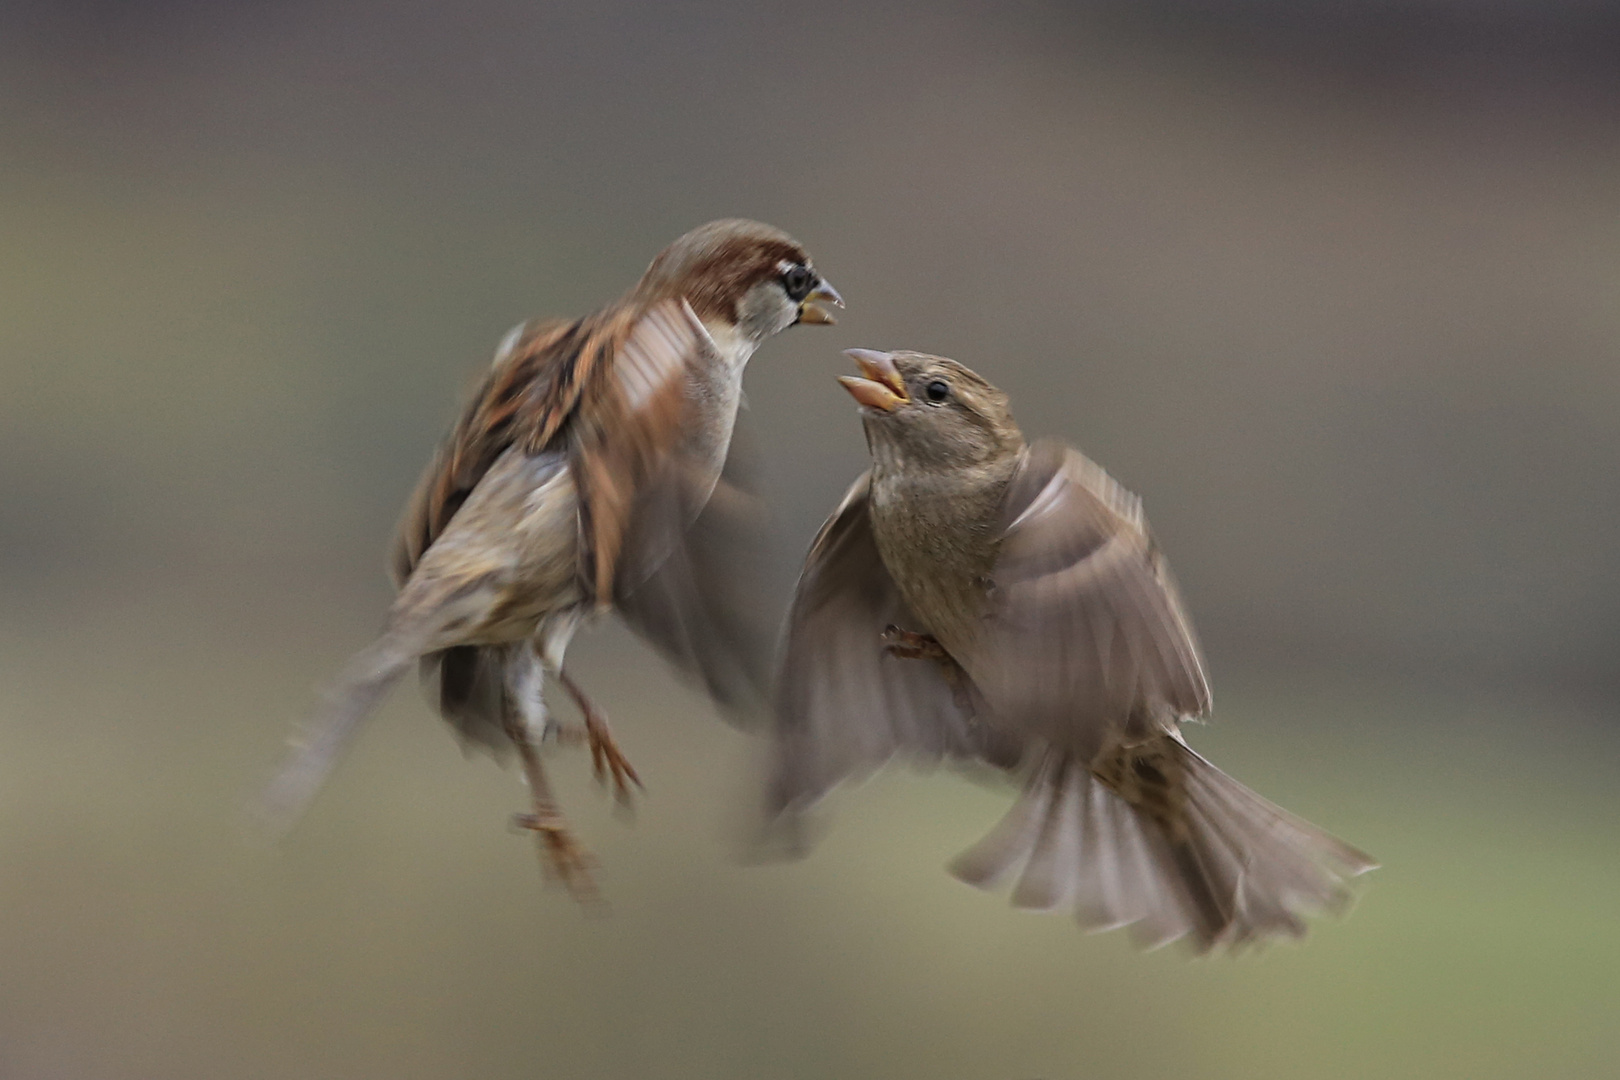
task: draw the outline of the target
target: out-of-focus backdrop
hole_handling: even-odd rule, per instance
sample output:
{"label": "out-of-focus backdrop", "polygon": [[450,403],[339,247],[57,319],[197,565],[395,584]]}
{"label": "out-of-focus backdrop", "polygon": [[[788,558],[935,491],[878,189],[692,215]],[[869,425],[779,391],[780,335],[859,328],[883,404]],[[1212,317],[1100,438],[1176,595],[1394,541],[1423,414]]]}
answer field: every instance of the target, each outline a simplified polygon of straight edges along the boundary
{"label": "out-of-focus backdrop", "polygon": [[[1523,1],[866,4],[26,2],[0,6],[0,1078],[705,1078],[1587,1078],[1620,1073],[1620,737],[1614,722],[1620,648],[1620,15],[1612,5]],[[1190,962],[1176,949],[1147,955],[956,885],[940,867],[1000,815],[1008,795],[948,776],[890,775],[835,800],[830,837],[805,863],[748,868],[734,858],[750,747],[619,629],[581,636],[572,655],[649,784],[638,820],[618,821],[578,754],[555,759],[564,796],[602,864],[612,917],[583,918],[504,823],[523,798],[514,775],[461,752],[414,692],[396,694],[288,843],[268,852],[244,840],[241,811],[319,683],[370,636],[389,598],[380,563],[396,512],[472,377],[509,326],[530,315],[580,314],[629,286],[656,250],[693,224],[730,214],[764,218],[801,237],[850,303],[838,328],[790,331],[756,356],[747,386],[784,537],[778,582],[865,457],[839,348],[909,346],[957,356],[1009,389],[1027,432],[1071,439],[1143,496],[1198,622],[1216,681],[1217,721],[1192,739],[1238,778],[1383,858],[1352,917],[1258,956]]]}

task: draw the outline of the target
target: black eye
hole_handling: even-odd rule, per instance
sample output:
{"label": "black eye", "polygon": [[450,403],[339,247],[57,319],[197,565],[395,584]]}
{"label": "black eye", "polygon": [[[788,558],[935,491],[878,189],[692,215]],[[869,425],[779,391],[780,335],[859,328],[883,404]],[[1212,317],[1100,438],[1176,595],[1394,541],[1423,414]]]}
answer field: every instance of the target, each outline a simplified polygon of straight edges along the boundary
{"label": "black eye", "polygon": [[796,302],[801,301],[809,294],[815,283],[815,275],[806,266],[794,264],[782,272],[782,283],[790,299]]}
{"label": "black eye", "polygon": [[942,381],[936,380],[931,382],[925,387],[925,394],[928,401],[936,404],[944,402],[951,394],[948,385]]}

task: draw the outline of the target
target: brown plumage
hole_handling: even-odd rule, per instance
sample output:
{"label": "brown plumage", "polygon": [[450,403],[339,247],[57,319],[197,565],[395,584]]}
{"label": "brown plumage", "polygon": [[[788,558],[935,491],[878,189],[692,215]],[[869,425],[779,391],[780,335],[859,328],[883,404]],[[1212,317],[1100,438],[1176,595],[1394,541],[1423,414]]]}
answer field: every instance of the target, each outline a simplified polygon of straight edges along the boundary
{"label": "brown plumage", "polygon": [[638,779],[607,731],[605,721],[563,669],[564,651],[580,620],[610,607],[728,708],[745,709],[763,685],[755,601],[732,581],[759,542],[759,517],[751,498],[724,475],[745,364],[756,347],[794,322],[828,323],[840,297],[813,269],[805,249],[782,232],[755,222],[727,219],[695,229],[662,252],[627,296],[582,319],[520,326],[506,342],[408,504],[390,563],[398,594],[380,639],[354,659],[310,722],[309,737],[273,782],[263,807],[271,828],[286,828],[312,796],[362,719],[418,657],[441,713],[465,739],[497,751],[518,750],[536,805],[523,822],[539,832],[550,864],[579,892],[590,891],[583,855],[550,799],[535,747],[548,726],[541,691],[545,675],[556,677],[579,704],[599,777],[609,773],[622,798]]}
{"label": "brown plumage", "polygon": [[768,798],[773,819],[791,837],[800,814],[844,777],[868,772],[892,756],[982,763],[1025,774],[1025,790],[1000,826],[952,866],[959,878],[984,887],[1015,877],[1014,903],[1023,907],[1071,909],[1088,929],[1128,925],[1149,945],[1187,937],[1200,949],[1304,933],[1303,911],[1337,908],[1348,897],[1347,879],[1374,866],[1363,853],[1290,815],[1230,779],[1184,745],[1178,725],[1211,709],[1204,666],[1188,617],[1135,498],[1076,451],[1050,441],[1027,446],[1001,392],[956,362],[922,354],[851,351],[865,377],[841,380],[860,403],[873,462],[815,539],[790,613],[778,685],[775,766]]}
{"label": "brown plumage", "polygon": [[[533,456],[551,447],[570,420],[579,430],[570,455],[574,465],[595,458],[592,481],[582,486],[581,501],[588,508],[599,493],[618,511],[594,514],[589,576],[598,596],[608,597],[625,501],[613,489],[640,487],[659,453],[667,449],[679,419],[683,387],[674,381],[659,387],[660,400],[631,418],[621,389],[608,374],[632,330],[655,305],[684,302],[704,325],[738,326],[743,318],[739,308],[751,288],[780,274],[782,264],[810,267],[810,256],[797,242],[769,227],[747,221],[723,220],[696,229],[658,255],[634,290],[619,302],[574,322],[550,320],[520,327],[483,382],[436,460],[427,469],[401,521],[392,567],[396,587],[403,585],[417,561],[501,453],[515,444]],[[804,322],[831,322],[825,309],[812,302]]]}

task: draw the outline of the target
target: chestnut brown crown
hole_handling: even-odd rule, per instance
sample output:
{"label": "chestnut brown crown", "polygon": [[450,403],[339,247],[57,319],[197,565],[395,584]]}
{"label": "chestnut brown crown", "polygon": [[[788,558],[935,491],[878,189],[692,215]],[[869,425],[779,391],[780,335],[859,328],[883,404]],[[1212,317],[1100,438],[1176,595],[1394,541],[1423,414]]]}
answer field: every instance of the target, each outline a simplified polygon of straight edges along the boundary
{"label": "chestnut brown crown", "polygon": [[742,326],[760,340],[794,323],[825,324],[835,321],[829,308],[844,306],[840,295],[815,269],[808,251],[791,236],[769,225],[745,219],[723,219],[700,226],[676,240],[653,260],[636,288],[634,296],[646,305],[668,298],[684,298],[703,322]]}

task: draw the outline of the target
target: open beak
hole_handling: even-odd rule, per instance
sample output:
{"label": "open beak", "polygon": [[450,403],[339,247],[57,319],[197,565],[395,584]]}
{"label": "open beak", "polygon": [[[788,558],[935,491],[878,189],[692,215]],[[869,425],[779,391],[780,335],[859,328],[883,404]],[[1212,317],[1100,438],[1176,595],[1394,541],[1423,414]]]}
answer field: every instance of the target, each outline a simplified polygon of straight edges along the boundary
{"label": "open beak", "polygon": [[830,325],[837,322],[829,307],[844,308],[844,302],[837,290],[823,278],[799,305],[797,322],[805,324],[817,324]]}
{"label": "open beak", "polygon": [[844,353],[854,360],[864,377],[842,376],[838,380],[860,405],[886,413],[892,412],[910,401],[904,382],[893,361],[891,354],[865,349],[849,349]]}

